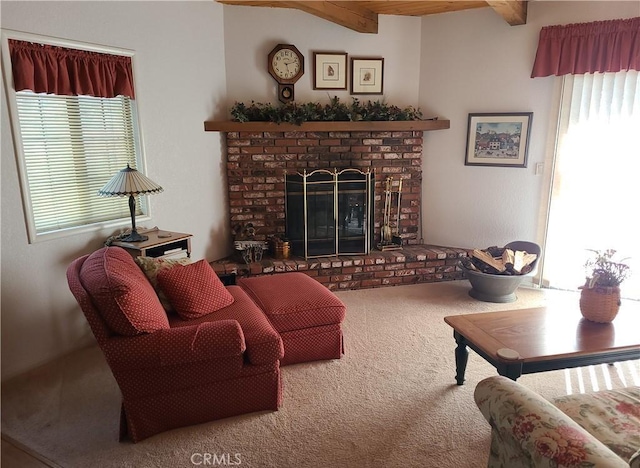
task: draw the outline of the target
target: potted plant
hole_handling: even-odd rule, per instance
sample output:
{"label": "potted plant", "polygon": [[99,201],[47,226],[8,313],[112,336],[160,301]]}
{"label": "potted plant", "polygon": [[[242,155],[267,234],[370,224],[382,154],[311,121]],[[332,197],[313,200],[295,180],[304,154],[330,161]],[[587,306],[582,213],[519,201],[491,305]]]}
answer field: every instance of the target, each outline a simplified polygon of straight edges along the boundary
{"label": "potted plant", "polygon": [[581,286],[580,309],[585,318],[595,322],[606,323],[610,322],[616,317],[621,303],[620,298],[620,285],[630,274],[629,266],[623,262],[627,259],[614,261],[616,250],[608,249],[603,251],[597,250],[589,250],[594,254],[584,263],[587,274],[585,284]]}

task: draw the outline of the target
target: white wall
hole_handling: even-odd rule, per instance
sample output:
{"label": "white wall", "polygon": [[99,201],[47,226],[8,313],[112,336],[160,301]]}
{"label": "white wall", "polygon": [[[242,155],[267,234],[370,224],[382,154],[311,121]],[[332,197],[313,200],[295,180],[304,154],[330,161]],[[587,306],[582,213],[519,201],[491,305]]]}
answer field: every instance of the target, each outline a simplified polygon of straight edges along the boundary
{"label": "white wall", "polygon": [[[152,220],[143,224],[170,230],[193,233],[193,257],[214,260],[227,254],[229,242],[228,213],[220,137],[218,133],[203,132],[203,121],[224,117],[225,70],[223,27],[223,7],[215,2],[8,2],[2,1],[2,28],[131,49],[136,52],[136,88],[149,177],[164,187],[164,193],[150,197]],[[28,244],[6,103],[5,85],[3,76],[1,185],[2,203],[2,379],[90,343],[93,338],[84,318],[68,288],[65,275],[66,267],[74,258],[97,249],[111,232],[75,235],[64,239]]]}
{"label": "white wall", "polygon": [[236,101],[248,103],[252,101],[277,103],[277,84],[267,72],[267,55],[279,43],[294,44],[305,57],[305,73],[295,86],[295,99],[300,102],[328,102],[330,96],[338,96],[342,102],[351,103],[351,97],[348,91],[313,90],[313,52],[322,51],[348,52],[349,56],[384,57],[384,95],[366,95],[358,96],[361,101],[380,100],[403,107],[417,104],[418,98],[420,47],[420,18],[410,17],[380,16],[378,34],[361,34],[314,16],[295,10],[279,8],[259,8],[243,6],[225,6],[225,46],[227,77],[227,95],[229,107]]}
{"label": "white wall", "polygon": [[[537,1],[529,3],[527,25],[510,26],[489,8],[422,17],[420,92],[419,102],[425,114],[441,116],[451,120],[450,130],[425,133],[423,168],[423,235],[425,243],[471,248],[501,245],[513,240],[530,240],[542,244],[542,232],[539,228],[544,222],[547,187],[550,168],[548,137],[553,137],[559,77],[530,79],[540,29],[545,26],[640,16],[640,4],[634,1],[580,2]],[[464,166],[468,114],[480,112],[534,112],[527,169]],[[535,175],[536,163],[545,163],[545,175]]]}

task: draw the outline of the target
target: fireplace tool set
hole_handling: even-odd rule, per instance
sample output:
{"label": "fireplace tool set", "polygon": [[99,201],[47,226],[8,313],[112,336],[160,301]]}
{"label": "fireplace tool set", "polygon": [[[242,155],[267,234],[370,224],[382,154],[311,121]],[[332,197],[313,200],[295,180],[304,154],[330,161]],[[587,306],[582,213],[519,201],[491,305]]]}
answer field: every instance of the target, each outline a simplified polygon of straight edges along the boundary
{"label": "fireplace tool set", "polygon": [[[390,250],[397,250],[402,248],[402,239],[400,236],[399,228],[401,207],[402,183],[402,178],[399,179],[397,191],[393,191],[393,177],[387,177],[385,181],[384,202],[383,223],[381,231],[381,241],[378,245],[378,249],[383,251]],[[392,210],[394,206],[393,197],[396,193],[395,214],[395,235],[392,225]]]}

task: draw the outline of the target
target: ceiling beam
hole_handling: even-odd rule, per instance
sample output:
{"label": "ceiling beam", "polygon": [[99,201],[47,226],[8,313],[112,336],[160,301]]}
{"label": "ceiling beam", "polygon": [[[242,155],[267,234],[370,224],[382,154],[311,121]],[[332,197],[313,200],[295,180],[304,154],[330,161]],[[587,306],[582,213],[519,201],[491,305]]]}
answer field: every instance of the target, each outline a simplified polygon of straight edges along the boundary
{"label": "ceiling beam", "polygon": [[361,33],[368,33],[377,34],[378,30],[378,14],[347,1],[284,1],[287,7],[294,8],[343,26]]}
{"label": "ceiling beam", "polygon": [[505,21],[512,26],[526,24],[527,16],[527,0],[486,0],[487,4],[493,8],[498,14],[502,16]]}
{"label": "ceiling beam", "polygon": [[473,0],[411,0],[407,1],[385,0],[372,1],[304,0],[215,0],[222,4],[297,9],[361,33],[371,33],[376,34],[378,30],[378,14],[387,14],[420,16],[489,6],[505,20],[509,25],[519,25],[526,24],[527,14],[527,0],[485,0],[481,1]]}

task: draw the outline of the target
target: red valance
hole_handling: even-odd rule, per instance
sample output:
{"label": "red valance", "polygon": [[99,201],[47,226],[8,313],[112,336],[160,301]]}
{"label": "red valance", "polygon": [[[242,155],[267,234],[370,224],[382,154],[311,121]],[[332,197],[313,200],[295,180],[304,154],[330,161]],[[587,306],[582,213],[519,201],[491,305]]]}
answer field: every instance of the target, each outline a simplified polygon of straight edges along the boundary
{"label": "red valance", "polygon": [[110,98],[122,95],[135,99],[131,58],[126,56],[119,56],[14,40],[9,40],[15,90],[19,91],[27,89],[39,93],[62,95],[85,95]]}
{"label": "red valance", "polygon": [[617,72],[623,70],[640,70],[640,16],[636,18],[544,27],[540,33],[538,47],[531,78],[553,75],[559,76],[567,74],[581,74],[601,72]]}

